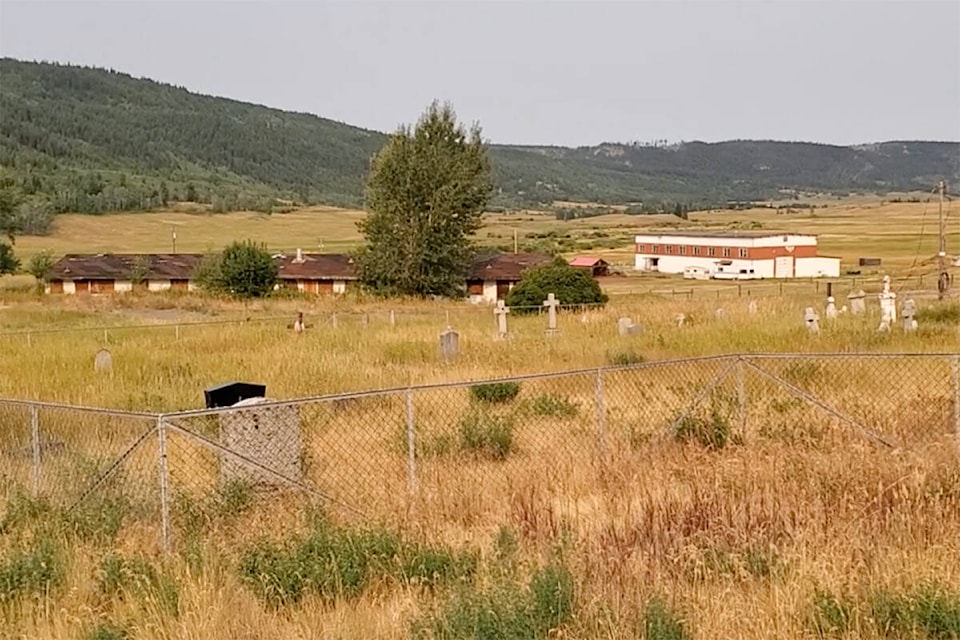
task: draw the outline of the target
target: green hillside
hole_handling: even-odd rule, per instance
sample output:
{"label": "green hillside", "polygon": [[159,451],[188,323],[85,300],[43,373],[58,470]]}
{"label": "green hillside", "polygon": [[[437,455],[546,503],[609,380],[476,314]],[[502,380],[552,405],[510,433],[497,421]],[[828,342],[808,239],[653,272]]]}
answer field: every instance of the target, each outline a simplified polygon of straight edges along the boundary
{"label": "green hillside", "polygon": [[[0,185],[16,191],[26,222],[39,228],[50,214],[69,211],[91,213],[154,208],[176,200],[209,203],[216,210],[276,208],[286,202],[359,205],[370,156],[384,143],[385,135],[306,114],[285,112],[247,103],[195,94],[177,87],[106,70],[1,59],[0,68]],[[854,148],[802,143],[733,141],[713,144],[693,143],[657,148],[613,143],[585,148],[495,146],[492,150],[497,188],[496,205],[517,206],[564,200],[612,203],[645,202],[644,209],[679,202],[702,205],[770,197],[783,188],[832,192],[926,189],[943,176],[955,184],[960,173],[960,144],[953,142],[891,142]]]}

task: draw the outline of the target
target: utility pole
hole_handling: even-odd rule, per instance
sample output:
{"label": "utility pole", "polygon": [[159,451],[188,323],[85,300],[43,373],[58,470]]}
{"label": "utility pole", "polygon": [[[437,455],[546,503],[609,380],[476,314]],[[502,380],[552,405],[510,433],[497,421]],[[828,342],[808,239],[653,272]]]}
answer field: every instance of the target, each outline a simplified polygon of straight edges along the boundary
{"label": "utility pole", "polygon": [[945,221],[943,207],[945,191],[945,183],[942,179],[938,184],[939,200],[939,232],[938,255],[938,300],[943,300],[949,285],[949,276],[947,269]]}

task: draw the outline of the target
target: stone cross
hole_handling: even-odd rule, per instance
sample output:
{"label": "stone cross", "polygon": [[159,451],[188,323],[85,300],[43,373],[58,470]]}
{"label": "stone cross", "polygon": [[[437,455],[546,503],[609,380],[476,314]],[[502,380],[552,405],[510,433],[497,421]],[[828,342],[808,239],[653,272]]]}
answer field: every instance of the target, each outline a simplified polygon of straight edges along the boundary
{"label": "stone cross", "polygon": [[553,293],[549,293],[546,300],[541,304],[548,308],[548,333],[553,333],[557,331],[557,317],[556,308],[560,303]]}
{"label": "stone cross", "polygon": [[819,323],[819,316],[812,307],[808,307],[805,309],[804,320],[808,331],[815,334],[818,334],[820,330]]}
{"label": "stone cross", "polygon": [[890,277],[886,274],[883,279],[883,291],[879,294],[881,311],[881,323],[878,329],[880,331],[885,331],[889,330],[891,325],[896,322],[897,317],[896,306],[896,301],[897,293],[890,291]]}
{"label": "stone cross", "polygon": [[96,353],[94,363],[94,368],[96,372],[106,372],[112,370],[112,356],[109,350],[105,349],[101,349]]}
{"label": "stone cross", "polygon": [[634,324],[631,318],[627,317],[621,317],[618,321],[618,334],[621,336],[627,336],[634,335],[642,331],[642,327],[640,325]]}
{"label": "stone cross", "polygon": [[862,290],[853,290],[847,296],[850,303],[850,312],[854,315],[864,315],[866,310],[865,297],[866,293]]}
{"label": "stone cross", "polygon": [[827,303],[825,311],[825,317],[828,319],[836,319],[838,314],[837,308],[835,304],[835,300],[833,296],[829,296],[827,299]]}
{"label": "stone cross", "polygon": [[915,318],[916,314],[916,306],[914,300],[910,299],[904,301],[901,309],[901,313],[904,331],[910,332],[915,331],[918,327],[918,323]]}
{"label": "stone cross", "polygon": [[293,329],[296,334],[301,334],[304,330],[303,312],[298,312],[297,318],[293,326]]}
{"label": "stone cross", "polygon": [[722,308],[717,308],[715,311],[715,318],[718,320],[723,320],[725,316],[725,310]]}
{"label": "stone cross", "polygon": [[440,335],[440,353],[441,359],[449,361],[454,359],[458,356],[459,350],[459,334],[452,327],[448,326]]}
{"label": "stone cross", "polygon": [[506,316],[510,311],[509,307],[506,307],[504,300],[498,300],[496,308],[494,309],[494,313],[497,318],[498,326],[498,337],[506,337],[507,333],[507,320]]}
{"label": "stone cross", "polygon": [[686,318],[685,314],[681,313],[680,313],[675,316],[675,318],[678,327],[683,327],[685,322]]}

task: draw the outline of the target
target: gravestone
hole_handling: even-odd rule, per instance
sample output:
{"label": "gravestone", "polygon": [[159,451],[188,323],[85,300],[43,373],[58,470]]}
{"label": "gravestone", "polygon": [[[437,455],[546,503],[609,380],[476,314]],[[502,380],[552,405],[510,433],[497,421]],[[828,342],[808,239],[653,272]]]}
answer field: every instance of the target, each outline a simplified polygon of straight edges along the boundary
{"label": "gravestone", "polygon": [[805,310],[804,319],[806,327],[810,333],[818,334],[820,330],[819,323],[819,316],[812,307],[807,307]]}
{"label": "gravestone", "polygon": [[220,442],[223,447],[267,469],[252,465],[239,458],[223,453],[219,478],[221,482],[242,481],[256,485],[281,486],[287,484],[277,474],[295,482],[302,482],[302,450],[299,415],[296,406],[257,406],[272,401],[262,397],[243,399],[232,405],[230,410],[219,414]]}
{"label": "gravestone", "polygon": [[825,317],[831,320],[837,318],[838,312],[835,304],[835,300],[833,296],[828,296],[827,300],[827,304],[825,310]]}
{"label": "gravestone", "polygon": [[448,361],[457,358],[459,351],[459,333],[449,326],[440,334],[440,353],[441,359]]}
{"label": "gravestone", "polygon": [[855,290],[850,292],[847,296],[850,304],[850,312],[854,315],[864,315],[866,311],[865,297],[866,295],[863,290]]}
{"label": "gravestone", "polygon": [[510,311],[509,307],[506,307],[504,300],[498,300],[494,312],[497,319],[498,329],[498,338],[504,338],[508,336],[507,327],[507,320],[506,316]]}
{"label": "gravestone", "polygon": [[915,331],[918,327],[918,323],[915,318],[916,314],[916,305],[913,299],[908,299],[904,301],[901,310],[901,314],[904,331],[909,332]]}
{"label": "gravestone", "polygon": [[96,353],[94,361],[94,368],[96,372],[108,372],[112,370],[112,356],[110,351],[106,349],[101,349]]}
{"label": "gravestone", "polygon": [[395,312],[394,310],[390,310],[389,315],[389,322],[390,326],[395,326],[396,323]]}
{"label": "gravestone", "polygon": [[754,315],[758,313],[758,304],[756,300],[751,300],[748,305],[748,310],[751,315]]}
{"label": "gravestone", "polygon": [[548,308],[548,324],[547,333],[557,333],[557,317],[556,308],[560,303],[553,293],[549,293],[546,300],[541,304]]}
{"label": "gravestone", "polygon": [[640,325],[634,324],[631,318],[627,317],[621,317],[618,321],[618,334],[621,336],[628,336],[635,335],[641,332],[642,328]]}
{"label": "gravestone", "polygon": [[293,326],[293,329],[296,334],[301,334],[304,329],[303,313],[299,312],[296,320]]}
{"label": "gravestone", "polygon": [[336,329],[338,326],[338,318],[336,313],[335,313],[331,315],[330,323],[332,328]]}
{"label": "gravestone", "polygon": [[683,327],[685,322],[686,318],[685,314],[681,313],[680,313],[675,316],[675,318],[678,327]]}
{"label": "gravestone", "polygon": [[725,310],[722,308],[717,308],[714,315],[716,320],[723,320],[725,317]]}
{"label": "gravestone", "polygon": [[895,323],[897,318],[896,305],[896,301],[897,293],[890,291],[890,277],[886,274],[883,279],[883,291],[879,294],[881,311],[881,322],[878,331],[889,331],[891,326]]}

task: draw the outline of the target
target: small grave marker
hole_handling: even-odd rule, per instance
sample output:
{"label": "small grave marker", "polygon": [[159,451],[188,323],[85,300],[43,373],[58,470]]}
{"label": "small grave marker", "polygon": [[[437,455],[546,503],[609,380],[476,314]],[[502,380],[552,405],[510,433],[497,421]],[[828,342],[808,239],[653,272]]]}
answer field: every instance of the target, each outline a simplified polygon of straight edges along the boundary
{"label": "small grave marker", "polygon": [[553,293],[549,293],[546,300],[541,304],[548,308],[548,324],[547,333],[557,333],[557,317],[556,308],[560,303]]}
{"label": "small grave marker", "polygon": [[751,300],[748,306],[748,310],[751,315],[754,315],[758,313],[758,304],[756,300]]}
{"label": "small grave marker", "polygon": [[812,307],[807,307],[805,310],[804,319],[806,327],[810,333],[817,334],[820,332],[819,321],[819,316]]}
{"label": "small grave marker", "polygon": [[621,336],[629,336],[637,334],[642,331],[642,326],[634,323],[630,317],[621,317],[618,321],[618,334]]}
{"label": "small grave marker", "polygon": [[722,308],[717,308],[714,315],[716,320],[723,320],[725,317],[725,310]]}
{"label": "small grave marker", "polygon": [[918,323],[915,318],[916,314],[916,305],[913,299],[908,299],[904,301],[901,309],[901,313],[904,331],[909,332],[915,331],[918,327]]}
{"label": "small grave marker", "polygon": [[112,370],[112,355],[110,351],[106,349],[101,349],[96,353],[94,361],[94,368],[96,372],[108,372]]}
{"label": "small grave marker", "polygon": [[881,311],[881,322],[878,331],[889,331],[892,324],[896,322],[897,311],[896,310],[896,301],[897,293],[890,291],[890,279],[889,275],[885,275],[883,279],[883,291],[879,294]]}
{"label": "small grave marker", "polygon": [[507,320],[506,316],[510,313],[509,307],[506,307],[504,300],[498,300],[497,305],[494,310],[494,313],[497,319],[498,329],[498,338],[504,338],[507,336]]}
{"label": "small grave marker", "polygon": [[440,353],[441,359],[448,361],[455,359],[458,355],[459,351],[459,333],[449,326],[440,334]]}
{"label": "small grave marker", "polygon": [[837,308],[835,304],[835,300],[833,296],[828,296],[827,300],[827,304],[825,310],[825,318],[832,320],[837,318],[838,312]]}
{"label": "small grave marker", "polygon": [[679,327],[683,327],[685,322],[686,318],[685,314],[681,313],[680,313],[675,316],[675,321],[677,322],[677,326]]}
{"label": "small grave marker", "polygon": [[293,329],[296,334],[301,334],[304,330],[305,327],[303,319],[303,312],[298,312],[297,318],[293,326]]}
{"label": "small grave marker", "polygon": [[853,290],[847,296],[850,303],[850,311],[852,315],[864,315],[866,311],[865,297],[866,295],[863,290]]}

